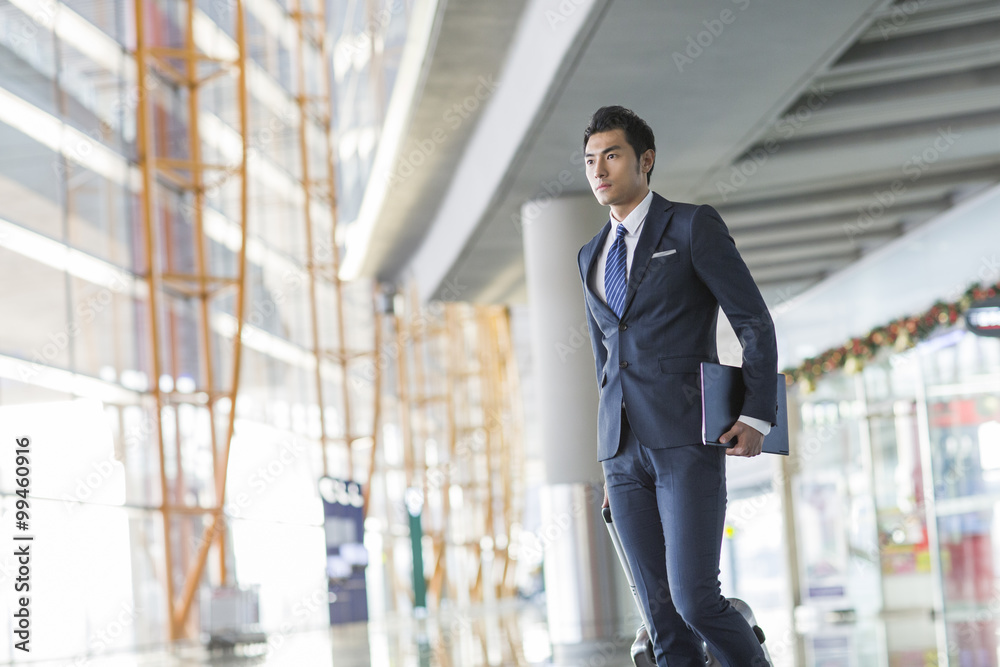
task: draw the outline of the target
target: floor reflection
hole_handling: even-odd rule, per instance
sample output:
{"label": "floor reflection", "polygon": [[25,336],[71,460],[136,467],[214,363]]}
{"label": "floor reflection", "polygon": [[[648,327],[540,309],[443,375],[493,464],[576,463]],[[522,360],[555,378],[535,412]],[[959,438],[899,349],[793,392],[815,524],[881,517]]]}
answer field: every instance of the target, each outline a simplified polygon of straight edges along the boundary
{"label": "floor reflection", "polygon": [[[171,667],[195,665],[238,667],[253,665],[289,667],[524,667],[558,665],[562,667],[629,667],[629,649],[634,633],[634,626],[612,640],[591,646],[556,661],[549,638],[544,605],[521,603],[437,613],[421,618],[398,616],[314,631],[270,634],[266,644],[243,647],[234,652],[208,651],[194,643],[165,652],[89,656],[52,662],[31,662],[32,667]],[[794,667],[797,644],[807,667],[925,667],[938,664],[931,631],[919,631],[910,618],[893,624],[873,619],[840,625],[811,627],[803,637],[773,635],[767,641],[776,667]],[[910,636],[909,651],[887,651],[887,640],[901,634]],[[966,667],[995,665],[993,658],[974,662],[957,653],[950,664]]]}
{"label": "floor reflection", "polygon": [[[334,659],[332,664],[337,667],[356,667],[374,665],[393,667],[486,667],[490,666],[523,667],[552,664],[552,650],[548,636],[543,607],[522,604],[502,608],[467,610],[437,614],[421,619],[398,619],[372,622],[354,629],[336,628],[331,631]],[[604,664],[628,664],[628,638],[624,636],[601,651],[613,661]]]}
{"label": "floor reflection", "polygon": [[627,654],[633,635],[625,635],[594,647],[580,658],[554,663],[546,624],[544,607],[521,602],[494,607],[436,613],[423,618],[395,617],[313,631],[269,635],[266,644],[242,646],[235,651],[208,651],[195,643],[166,652],[85,656],[59,661],[31,662],[32,667],[67,667],[81,665],[92,667],[167,667],[205,665],[232,667],[253,665],[292,667],[522,667],[557,664],[567,667],[624,666],[632,664]]}

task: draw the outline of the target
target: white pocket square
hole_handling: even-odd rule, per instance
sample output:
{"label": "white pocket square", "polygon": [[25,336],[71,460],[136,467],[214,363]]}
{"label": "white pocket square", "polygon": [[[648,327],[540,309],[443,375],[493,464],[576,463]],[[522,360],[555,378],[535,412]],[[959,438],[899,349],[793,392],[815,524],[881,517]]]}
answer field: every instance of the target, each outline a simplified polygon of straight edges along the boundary
{"label": "white pocket square", "polygon": [[666,251],[657,252],[652,255],[652,258],[656,258],[658,257],[671,255],[676,253],[677,251],[676,249],[664,250]]}

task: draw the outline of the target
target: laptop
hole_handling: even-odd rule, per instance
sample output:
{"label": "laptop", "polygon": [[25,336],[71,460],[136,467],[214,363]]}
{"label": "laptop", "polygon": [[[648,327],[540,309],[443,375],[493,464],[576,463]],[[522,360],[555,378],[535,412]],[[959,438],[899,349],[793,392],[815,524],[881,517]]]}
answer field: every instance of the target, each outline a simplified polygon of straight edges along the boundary
{"label": "laptop", "polygon": [[[741,368],[708,362],[701,362],[702,408],[702,438],[704,444],[730,447],[734,444],[721,444],[718,439],[730,429],[740,416],[745,390]],[[764,438],[762,452],[784,455],[789,455],[786,384],[785,375],[778,374],[776,402],[777,406],[776,424]]]}

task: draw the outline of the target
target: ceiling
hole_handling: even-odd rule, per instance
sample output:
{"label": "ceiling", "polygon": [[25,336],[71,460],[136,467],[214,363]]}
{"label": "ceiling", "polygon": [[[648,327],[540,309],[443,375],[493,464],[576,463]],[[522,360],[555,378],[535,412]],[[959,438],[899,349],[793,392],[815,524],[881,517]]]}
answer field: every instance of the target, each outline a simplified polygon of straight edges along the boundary
{"label": "ceiling", "polygon": [[[404,266],[430,226],[442,192],[446,190],[476,122],[497,85],[496,80],[524,5],[524,0],[426,0],[420,7],[428,16],[412,20],[401,68],[386,124],[397,124],[396,132],[384,131],[358,220],[347,224],[347,263],[356,266],[350,272],[390,280],[398,267]],[[425,45],[424,53],[414,52],[413,45]]]}
{"label": "ceiling", "polygon": [[[438,257],[434,285],[420,286],[429,295],[448,280],[461,283],[464,300],[517,303],[525,300],[522,242],[516,219],[522,204],[545,193],[544,185],[565,176],[567,192],[589,193],[578,154],[584,126],[593,110],[608,103],[629,106],[649,122],[657,136],[657,159],[651,187],[670,199],[714,204],[721,212],[770,306],[778,305],[1000,179],[1000,2],[976,0],[857,0],[754,3],[750,0],[681,0],[669,3],[649,0],[592,3],[592,21],[583,24],[544,105],[526,110],[531,120],[482,214],[475,217],[454,258]],[[396,207],[393,226],[408,230],[404,235],[378,234],[386,248],[367,265],[380,279],[403,280],[418,255],[417,241],[436,225],[451,224],[427,212],[448,195],[445,176],[422,182],[421,207]],[[516,86],[529,72],[510,72],[510,55],[502,86]],[[418,136],[430,130],[413,125],[409,130]],[[444,174],[454,188],[453,171]]]}

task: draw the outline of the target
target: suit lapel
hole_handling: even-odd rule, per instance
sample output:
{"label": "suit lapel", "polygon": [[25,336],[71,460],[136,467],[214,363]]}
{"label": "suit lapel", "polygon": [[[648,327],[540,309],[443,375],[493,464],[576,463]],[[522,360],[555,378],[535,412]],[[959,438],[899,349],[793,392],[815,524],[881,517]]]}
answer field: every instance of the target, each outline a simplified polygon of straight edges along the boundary
{"label": "suit lapel", "polygon": [[623,315],[627,310],[645,274],[654,250],[657,246],[671,219],[673,204],[654,192],[653,199],[634,252],[623,309]]}
{"label": "suit lapel", "polygon": [[591,286],[591,275],[595,268],[596,262],[606,241],[610,228],[610,221],[604,225],[600,234],[591,241],[590,253],[585,276],[585,288],[592,304],[592,308],[602,309],[606,314],[612,317],[617,317],[607,304],[594,291]]}

